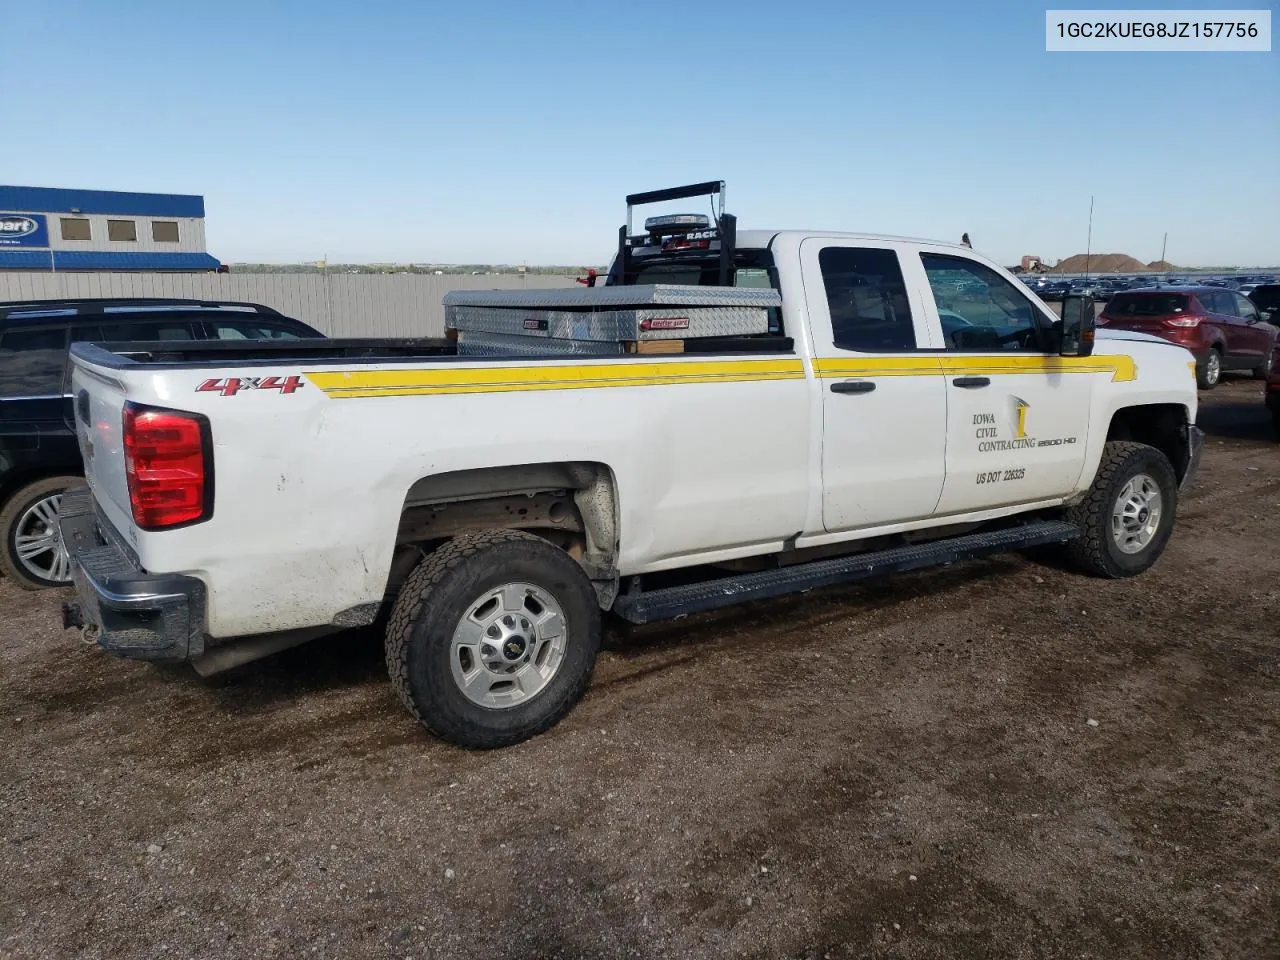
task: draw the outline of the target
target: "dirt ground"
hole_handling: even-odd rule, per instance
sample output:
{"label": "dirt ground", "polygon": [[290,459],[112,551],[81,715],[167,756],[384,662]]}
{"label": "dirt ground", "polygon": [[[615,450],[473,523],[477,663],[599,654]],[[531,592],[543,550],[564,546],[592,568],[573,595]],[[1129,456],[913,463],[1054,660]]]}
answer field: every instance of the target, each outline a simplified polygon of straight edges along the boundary
{"label": "dirt ground", "polygon": [[1208,452],[1167,554],[1152,573],[1130,582],[1100,582],[1014,555],[632,631],[614,628],[586,700],[553,732],[507,751],[470,754],[435,741],[413,724],[386,684],[378,636],[346,634],[254,665],[216,686],[182,672],[112,659],[57,627],[58,595],[24,593],[0,581],[0,957],[846,957],[1279,958],[1280,946],[1280,446],[1273,441],[1256,381],[1233,381],[1203,398]]}

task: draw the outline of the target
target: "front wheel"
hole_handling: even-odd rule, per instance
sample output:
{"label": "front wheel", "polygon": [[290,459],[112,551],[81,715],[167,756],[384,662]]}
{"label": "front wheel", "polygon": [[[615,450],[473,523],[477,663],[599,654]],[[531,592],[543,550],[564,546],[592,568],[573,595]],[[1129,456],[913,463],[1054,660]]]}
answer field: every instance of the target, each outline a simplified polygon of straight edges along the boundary
{"label": "front wheel", "polygon": [[425,558],[407,579],[395,604],[386,638],[386,659],[391,680],[406,707],[426,728],[447,741],[469,748],[491,748],[514,744],[546,730],[560,720],[582,696],[592,671],[601,640],[601,617],[596,593],[581,567],[560,548],[524,532],[503,530],[459,536]]}
{"label": "front wheel", "polygon": [[42,479],[26,485],[11,496],[0,511],[0,536],[4,537],[0,550],[0,568],[10,580],[23,589],[36,590],[67,585],[71,579],[71,562],[58,526],[58,513],[62,495],[66,490],[84,482],[80,477],[59,476]]}
{"label": "front wheel", "polygon": [[1079,527],[1082,535],[1067,547],[1073,560],[1086,572],[1108,578],[1130,577],[1148,570],[1163,553],[1173,529],[1177,504],[1177,483],[1172,465],[1161,451],[1145,444],[1113,441],[1107,443],[1094,481],[1084,499],[1067,511],[1067,519]]}

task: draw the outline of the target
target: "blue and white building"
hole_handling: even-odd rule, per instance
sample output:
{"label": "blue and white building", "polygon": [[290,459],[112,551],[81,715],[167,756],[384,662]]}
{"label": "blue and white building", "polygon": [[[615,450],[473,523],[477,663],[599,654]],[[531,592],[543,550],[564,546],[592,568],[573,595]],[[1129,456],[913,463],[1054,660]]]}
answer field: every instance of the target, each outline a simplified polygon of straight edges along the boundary
{"label": "blue and white building", "polygon": [[49,271],[167,271],[190,272],[216,270],[222,265],[205,250],[204,200],[202,196],[15,186],[0,186],[0,270]]}

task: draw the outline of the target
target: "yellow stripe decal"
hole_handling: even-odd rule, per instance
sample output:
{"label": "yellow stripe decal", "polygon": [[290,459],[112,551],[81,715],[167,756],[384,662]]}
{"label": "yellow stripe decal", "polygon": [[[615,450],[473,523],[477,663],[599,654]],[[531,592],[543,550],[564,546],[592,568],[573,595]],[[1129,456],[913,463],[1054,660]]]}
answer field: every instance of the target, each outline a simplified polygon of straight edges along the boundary
{"label": "yellow stripe decal", "polygon": [[[425,368],[310,372],[304,376],[331,397],[340,398],[581,389],[804,379],[805,371],[800,359],[694,361],[673,359],[658,361],[621,360],[610,362],[546,363],[533,365],[469,367],[447,365]],[[950,375],[1012,375],[1082,373],[1110,373],[1114,382],[1136,380],[1136,366],[1131,358],[1122,356],[1072,358],[1025,355],[966,356],[921,354],[916,356],[819,358],[813,362],[818,378]]]}
{"label": "yellow stripe decal", "polygon": [[1130,356],[1067,357],[1011,354],[979,356],[959,355],[930,355],[872,358],[825,358],[814,360],[815,370],[819,378],[907,376],[941,374],[954,376],[1089,373],[1109,373],[1113,382],[1133,381],[1137,376],[1136,364]]}
{"label": "yellow stripe decal", "polygon": [[687,361],[630,361],[474,367],[444,366],[429,368],[318,372],[307,373],[305,377],[330,396],[335,398],[607,388],[697,383],[762,381],[804,379],[805,373],[800,359],[778,360]]}

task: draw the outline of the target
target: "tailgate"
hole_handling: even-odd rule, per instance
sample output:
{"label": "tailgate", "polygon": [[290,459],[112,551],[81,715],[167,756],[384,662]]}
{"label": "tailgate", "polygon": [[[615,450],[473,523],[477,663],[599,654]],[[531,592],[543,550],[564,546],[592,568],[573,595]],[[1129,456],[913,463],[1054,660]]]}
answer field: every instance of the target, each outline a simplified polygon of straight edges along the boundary
{"label": "tailgate", "polygon": [[73,356],[71,387],[76,435],[83,461],[86,480],[97,502],[109,521],[122,533],[132,534],[132,517],[122,441],[123,410],[126,400],[124,383],[108,370],[96,368]]}

